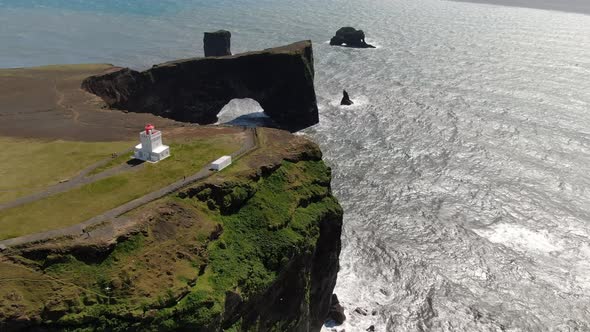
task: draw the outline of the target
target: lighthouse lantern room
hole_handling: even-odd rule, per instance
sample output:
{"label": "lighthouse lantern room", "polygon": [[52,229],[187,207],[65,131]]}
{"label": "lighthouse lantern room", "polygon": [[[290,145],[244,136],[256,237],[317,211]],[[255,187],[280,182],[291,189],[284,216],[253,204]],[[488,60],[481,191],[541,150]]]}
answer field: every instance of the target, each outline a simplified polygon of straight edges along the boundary
{"label": "lighthouse lantern room", "polygon": [[156,128],[153,125],[149,124],[145,126],[145,130],[139,133],[141,143],[135,146],[134,157],[138,159],[154,163],[166,158],[170,156],[170,151],[168,146],[162,144],[162,132],[154,129]]}

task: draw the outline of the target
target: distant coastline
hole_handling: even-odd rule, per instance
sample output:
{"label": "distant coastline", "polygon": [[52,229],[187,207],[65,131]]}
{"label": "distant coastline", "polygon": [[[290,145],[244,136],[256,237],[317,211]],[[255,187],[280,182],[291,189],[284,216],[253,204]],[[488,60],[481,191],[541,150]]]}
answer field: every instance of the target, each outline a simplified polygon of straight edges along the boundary
{"label": "distant coastline", "polygon": [[590,15],[590,1],[586,0],[452,0],[459,2],[466,2],[497,5],[517,7],[531,8],[549,10],[584,14]]}

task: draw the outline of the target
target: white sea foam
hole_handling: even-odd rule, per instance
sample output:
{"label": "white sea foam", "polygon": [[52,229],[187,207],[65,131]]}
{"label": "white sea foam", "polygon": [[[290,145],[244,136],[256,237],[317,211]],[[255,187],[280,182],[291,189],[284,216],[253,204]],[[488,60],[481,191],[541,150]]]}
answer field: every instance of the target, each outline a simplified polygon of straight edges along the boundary
{"label": "white sea foam", "polygon": [[378,41],[374,40],[370,38],[365,38],[365,42],[375,47],[375,49],[379,49],[383,48],[382,44]]}

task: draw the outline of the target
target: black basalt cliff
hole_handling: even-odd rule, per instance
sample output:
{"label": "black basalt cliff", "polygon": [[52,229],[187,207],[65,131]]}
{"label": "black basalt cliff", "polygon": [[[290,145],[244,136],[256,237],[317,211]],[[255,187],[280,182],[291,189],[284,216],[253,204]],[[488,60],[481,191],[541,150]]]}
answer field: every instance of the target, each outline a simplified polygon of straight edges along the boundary
{"label": "black basalt cliff", "polygon": [[101,97],[109,107],[134,112],[151,113],[176,120],[206,124],[216,123],[219,111],[233,98],[251,98],[259,102],[266,114],[272,118],[281,128],[294,131],[316,124],[319,120],[314,84],[314,70],[312,46],[311,41],[302,41],[286,46],[228,56],[186,59],[156,65],[146,71],[140,72],[126,68],[102,75],[92,76],[83,81],[82,88]]}

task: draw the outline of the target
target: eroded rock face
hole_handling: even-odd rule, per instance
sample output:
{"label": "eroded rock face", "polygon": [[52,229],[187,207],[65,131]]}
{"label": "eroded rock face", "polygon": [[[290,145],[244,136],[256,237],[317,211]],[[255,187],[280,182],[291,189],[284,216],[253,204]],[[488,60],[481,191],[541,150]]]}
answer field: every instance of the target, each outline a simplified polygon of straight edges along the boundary
{"label": "eroded rock face", "polygon": [[328,313],[327,320],[333,320],[337,325],[341,325],[346,319],[345,313],[344,312],[344,308],[340,304],[336,294],[333,294],[331,298],[330,308]]}
{"label": "eroded rock face", "polygon": [[220,30],[213,32],[204,32],[204,49],[205,57],[216,56],[226,56],[231,55],[231,32],[224,30]]}
{"label": "eroded rock face", "polygon": [[314,71],[312,45],[310,41],[303,41],[286,46],[230,56],[186,59],[156,65],[150,69],[140,72],[126,68],[102,75],[91,76],[83,81],[82,88],[101,97],[109,107],[133,112],[150,113],[181,121],[209,124],[216,122],[219,111],[230,101],[235,98],[251,98],[257,101],[268,115],[282,128],[292,131],[300,130],[319,122],[318,110],[314,86]]}
{"label": "eroded rock face", "polygon": [[375,48],[375,47],[365,42],[365,33],[361,30],[357,30],[351,27],[342,27],[337,31],[335,36],[330,39],[330,45],[351,47],[358,48]]}

